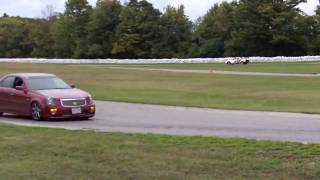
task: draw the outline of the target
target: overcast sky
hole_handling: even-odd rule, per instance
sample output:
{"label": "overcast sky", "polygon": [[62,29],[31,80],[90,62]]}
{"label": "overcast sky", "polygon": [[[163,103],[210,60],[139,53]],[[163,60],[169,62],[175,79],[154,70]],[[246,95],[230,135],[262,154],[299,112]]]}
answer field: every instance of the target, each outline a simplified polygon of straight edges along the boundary
{"label": "overcast sky", "polygon": [[[47,4],[55,6],[55,11],[60,12],[64,11],[64,5],[66,0],[0,0],[0,15],[6,13],[11,16],[34,17],[41,17],[41,11]],[[168,5],[175,5],[184,4],[186,8],[186,14],[193,20],[197,19],[200,16],[204,15],[207,11],[213,4],[218,2],[222,2],[222,0],[149,0],[149,2],[152,2],[158,9],[162,10]],[[314,14],[314,10],[319,3],[319,0],[308,0],[308,2],[300,5],[301,9],[310,15]],[[96,4],[96,0],[88,0],[92,6]]]}

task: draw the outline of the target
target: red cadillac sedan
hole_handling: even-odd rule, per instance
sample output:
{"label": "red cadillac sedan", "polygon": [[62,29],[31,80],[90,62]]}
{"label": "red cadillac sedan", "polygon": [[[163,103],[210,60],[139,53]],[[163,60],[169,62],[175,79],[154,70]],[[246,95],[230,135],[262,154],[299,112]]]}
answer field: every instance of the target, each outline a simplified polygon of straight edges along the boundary
{"label": "red cadillac sedan", "polygon": [[30,116],[35,120],[52,120],[74,118],[87,119],[92,118],[95,114],[96,107],[90,95],[83,91],[70,86],[61,79],[56,76],[51,74],[29,73],[22,74],[10,74],[0,79],[0,117],[5,113]]}

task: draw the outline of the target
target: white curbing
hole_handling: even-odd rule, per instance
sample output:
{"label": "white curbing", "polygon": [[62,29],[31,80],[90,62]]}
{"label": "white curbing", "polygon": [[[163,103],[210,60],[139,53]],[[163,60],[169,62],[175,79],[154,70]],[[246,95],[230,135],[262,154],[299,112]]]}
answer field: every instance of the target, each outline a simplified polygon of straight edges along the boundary
{"label": "white curbing", "polygon": [[[208,63],[224,63],[228,60],[232,60],[234,57],[229,57],[225,58],[204,58],[182,59],[56,59],[34,58],[0,58],[0,62],[21,63],[37,63],[44,64],[48,63],[53,64],[185,64],[189,63],[193,64],[197,63],[201,64]],[[312,56],[290,57],[286,57],[280,56],[278,57],[249,57],[250,62],[255,63],[269,63],[290,62],[320,62],[320,56]]]}

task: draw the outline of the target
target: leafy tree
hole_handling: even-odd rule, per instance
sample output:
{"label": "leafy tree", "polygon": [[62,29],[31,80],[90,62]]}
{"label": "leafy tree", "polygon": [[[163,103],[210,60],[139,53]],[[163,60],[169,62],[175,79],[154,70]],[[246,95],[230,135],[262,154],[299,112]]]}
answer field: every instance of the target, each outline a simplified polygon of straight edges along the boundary
{"label": "leafy tree", "polygon": [[76,46],[75,40],[73,36],[72,35],[73,29],[69,22],[71,23],[71,20],[62,14],[58,16],[57,20],[54,24],[52,34],[53,34],[54,44],[54,56],[57,58],[71,58],[74,54],[74,50]]}
{"label": "leafy tree", "polygon": [[308,47],[309,53],[309,54],[314,55],[319,55],[320,53],[320,5],[318,5],[316,10],[315,11],[316,14],[312,17],[309,17],[309,19],[312,18],[313,22],[313,26],[310,27],[308,32],[312,34],[310,36],[311,38],[310,43]]}
{"label": "leafy tree", "polygon": [[165,12],[161,18],[162,32],[161,49],[159,49],[159,53],[161,53],[161,57],[171,58],[173,57],[178,58],[187,57],[188,53],[188,49],[190,45],[190,41],[192,36],[192,23],[185,14],[183,4],[177,8],[169,6],[167,7]]}
{"label": "leafy tree", "polygon": [[265,56],[269,55],[272,48],[269,42],[272,37],[271,29],[272,29],[271,25],[273,16],[273,9],[272,4],[273,4],[272,0],[254,1],[256,0],[240,0],[238,5],[235,9],[234,14],[234,26],[231,32],[231,37],[226,42],[226,50],[225,54],[228,56]]}
{"label": "leafy tree", "polygon": [[200,18],[194,32],[192,40],[193,42],[193,47],[191,50],[192,55],[196,57],[219,57],[224,56],[225,52],[225,42],[230,39],[231,33],[234,27],[234,13],[237,3],[235,2],[228,3],[224,2],[220,4],[215,4],[201,20]]}
{"label": "leafy tree", "polygon": [[136,0],[131,0],[128,5],[124,7],[120,15],[120,23],[117,28],[112,52],[115,56],[123,58],[156,58],[160,56],[159,53],[158,48],[161,41],[161,34],[158,29],[161,29],[160,20],[160,14],[161,16],[160,10],[154,9],[153,5],[145,0],[138,1]]}
{"label": "leafy tree", "polygon": [[233,56],[267,56],[288,55],[286,56],[295,55],[302,55],[306,53],[306,42],[301,29],[302,24],[300,20],[301,18],[300,10],[296,6],[300,3],[306,0],[293,0],[289,1],[279,0],[264,0],[260,1],[250,0],[240,0],[234,15],[234,20],[235,24],[234,29],[231,33],[231,38],[226,43],[226,54]]}
{"label": "leafy tree", "polygon": [[27,34],[27,30],[25,26],[25,22],[22,19],[14,17],[3,17],[1,18],[0,19],[0,57],[6,57],[10,58],[19,57],[27,57],[28,55],[28,48],[25,42],[25,35]]}
{"label": "leafy tree", "polygon": [[297,0],[293,1],[284,2],[286,1],[279,2],[274,6],[278,9],[274,13],[274,17],[272,20],[272,37],[271,44],[273,48],[273,52],[272,56],[278,55],[293,56],[297,56],[306,54],[307,50],[307,45],[308,41],[306,36],[304,36],[308,34],[303,30],[308,26],[306,21],[306,18],[301,15],[299,9],[295,8],[296,6],[305,1],[299,1]]}
{"label": "leafy tree", "polygon": [[87,0],[68,0],[66,3],[66,9],[65,13],[60,15],[55,25],[54,31],[55,41],[55,49],[57,57],[66,57],[81,58],[86,56],[87,42],[88,28],[87,30],[88,23],[90,19],[90,14],[92,9],[90,5],[88,4]]}
{"label": "leafy tree", "polygon": [[119,16],[121,12],[122,6],[118,0],[98,0],[96,7],[91,15],[91,19],[88,26],[88,44],[89,42],[88,56],[92,58],[107,58],[112,56],[112,44],[116,29],[120,21]]}
{"label": "leafy tree", "polygon": [[26,26],[28,30],[28,34],[26,37],[26,41],[28,45],[31,49],[30,50],[30,56],[39,58],[44,57],[52,58],[54,55],[52,46],[53,42],[52,33],[51,35],[52,28],[51,24],[50,19],[47,20],[41,19],[40,20],[36,20],[29,22]]}
{"label": "leafy tree", "polygon": [[98,0],[96,7],[92,8],[86,0],[67,0],[65,12],[57,15],[52,6],[47,6],[43,11],[44,19],[32,19],[16,17],[9,17],[6,13],[0,19],[0,57],[47,57],[70,58],[107,58],[111,57],[126,58],[166,58],[199,57],[244,56],[275,56],[282,55],[291,56],[320,54],[320,5],[316,11],[316,15],[309,16],[299,10],[298,5],[307,0],[242,0],[230,2],[224,2],[214,5],[205,16],[200,18],[193,25],[184,12],[184,7],[168,7],[163,14],[150,3],[145,0],[131,0],[123,6],[118,0]]}

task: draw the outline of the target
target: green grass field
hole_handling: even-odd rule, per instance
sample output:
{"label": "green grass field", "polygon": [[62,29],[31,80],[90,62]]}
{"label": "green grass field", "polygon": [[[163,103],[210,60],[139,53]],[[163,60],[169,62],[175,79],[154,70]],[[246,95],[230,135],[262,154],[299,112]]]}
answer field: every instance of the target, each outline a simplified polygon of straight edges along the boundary
{"label": "green grass field", "polygon": [[[184,69],[205,70],[217,70],[234,71],[257,72],[261,72],[284,73],[294,73],[309,74],[320,73],[320,63],[312,62],[308,63],[258,63],[246,65],[236,65],[214,64],[168,64],[146,65],[122,65],[122,67],[148,68],[171,69]],[[119,66],[117,65],[112,65],[115,66]]]}
{"label": "green grass field", "polygon": [[[320,113],[320,78],[314,77],[266,77],[244,76],[185,73],[177,73],[154,71],[115,69],[104,68],[104,65],[46,65],[24,64],[2,64],[0,66],[0,75],[19,72],[45,72],[57,74],[71,84],[75,84],[79,88],[89,91],[97,100],[103,100],[168,105],[228,109],[271,111],[299,112],[310,113]],[[208,65],[202,66],[214,66],[216,70],[220,67],[229,68],[236,68],[240,69],[244,67],[259,70],[256,66],[267,68],[271,72],[278,68],[278,64],[254,64],[247,66]],[[320,64],[288,64],[287,68],[298,69],[302,72],[309,73],[313,72],[320,67]],[[173,65],[172,69],[178,66],[187,67],[195,66],[196,69],[199,65]],[[153,65],[152,68],[156,67],[160,67],[160,65]],[[292,71],[288,69],[284,72]],[[309,71],[310,67],[314,69]]]}
{"label": "green grass field", "polygon": [[0,125],[0,179],[13,179],[17,180],[32,179],[74,179],[78,180],[85,179],[190,179],[198,180],[203,179],[316,179],[320,177],[320,145],[304,145],[296,143],[278,143],[267,141],[259,141],[236,139],[228,139],[197,137],[175,137],[159,135],[147,135],[111,133],[102,133],[87,131],[71,131],[52,129],[18,127],[14,126]]}

